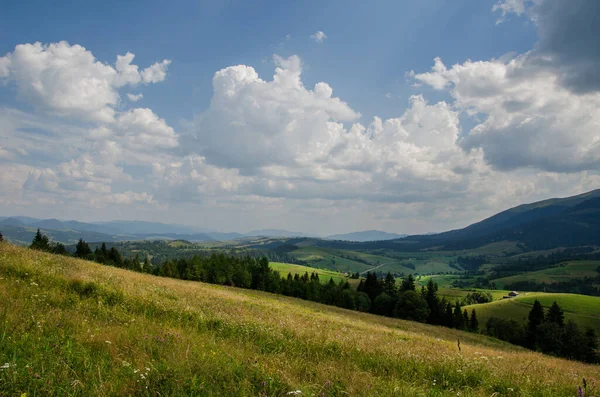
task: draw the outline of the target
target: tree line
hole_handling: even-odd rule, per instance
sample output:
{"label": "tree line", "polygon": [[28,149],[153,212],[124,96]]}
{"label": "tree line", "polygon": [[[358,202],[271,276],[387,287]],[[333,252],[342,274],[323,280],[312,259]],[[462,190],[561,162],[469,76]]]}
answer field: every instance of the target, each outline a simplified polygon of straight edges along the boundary
{"label": "tree line", "polygon": [[545,312],[540,302],[536,299],[528,316],[528,321],[526,325],[522,325],[516,321],[502,318],[490,317],[486,323],[484,333],[502,340],[550,355],[592,363],[600,362],[599,348],[597,335],[593,328],[582,331],[576,323],[570,320],[565,323],[563,310],[555,301]]}

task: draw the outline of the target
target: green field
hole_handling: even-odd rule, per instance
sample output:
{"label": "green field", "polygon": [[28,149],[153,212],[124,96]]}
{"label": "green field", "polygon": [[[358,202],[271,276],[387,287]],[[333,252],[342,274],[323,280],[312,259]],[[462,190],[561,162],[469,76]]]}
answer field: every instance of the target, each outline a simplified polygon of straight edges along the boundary
{"label": "green field", "polygon": [[573,294],[529,292],[531,293],[523,293],[518,297],[509,299],[505,299],[484,304],[473,305],[465,307],[468,310],[475,309],[480,323],[483,326],[489,317],[493,316],[498,317],[512,319],[524,324],[527,322],[527,317],[536,298],[546,309],[551,306],[555,300],[565,312],[565,320],[572,320],[582,327],[590,327],[600,332],[600,297],[595,297]]}
{"label": "green field", "polygon": [[458,281],[464,281],[468,282],[473,280],[471,279],[466,279],[462,278],[458,275],[452,274],[436,274],[428,276],[422,276],[416,277],[416,286],[425,286],[431,280],[438,284],[438,288],[447,288],[451,287],[453,282]]}
{"label": "green field", "polygon": [[345,272],[364,272],[371,271],[390,272],[398,274],[426,274],[433,273],[453,272],[457,271],[449,266],[449,257],[437,254],[409,253],[396,254],[388,256],[363,252],[320,247],[310,246],[300,248],[291,252],[293,256],[300,260],[308,262],[312,266]]}
{"label": "green field", "polygon": [[468,294],[477,291],[490,292],[494,301],[502,299],[502,297],[510,291],[500,290],[474,289],[469,289],[447,288],[440,288],[438,291],[438,295],[445,298],[449,301],[453,302],[457,300],[464,298]]}
{"label": "green field", "polygon": [[[480,335],[351,311],[267,293],[152,276],[75,259],[42,253],[0,242],[0,385],[0,396],[24,396],[95,395],[104,396],[283,396],[292,394],[306,396],[527,396],[537,397],[573,396],[584,377],[589,385],[600,383],[600,367],[545,356]],[[461,343],[461,351],[457,350],[457,338]]]}
{"label": "green field", "polygon": [[329,270],[325,270],[294,264],[275,262],[270,262],[269,265],[272,269],[279,272],[282,277],[286,277],[288,273],[295,274],[303,275],[307,272],[309,275],[314,272],[318,274],[321,282],[329,282],[330,278],[334,280],[334,282],[338,283],[343,280],[346,281],[351,281],[348,276],[344,275],[344,273],[336,272]]}
{"label": "green field", "polygon": [[500,278],[492,280],[500,287],[509,284],[522,281],[532,281],[540,283],[550,283],[571,280],[575,278],[594,277],[599,276],[597,270],[600,265],[600,261],[570,261],[561,263],[556,266],[541,270],[532,272],[527,272],[512,276]]}

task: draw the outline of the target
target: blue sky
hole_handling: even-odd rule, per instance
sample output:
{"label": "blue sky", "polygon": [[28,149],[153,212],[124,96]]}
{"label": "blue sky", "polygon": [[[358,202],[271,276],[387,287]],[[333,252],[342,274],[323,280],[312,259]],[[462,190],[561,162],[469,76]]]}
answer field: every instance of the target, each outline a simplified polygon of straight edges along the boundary
{"label": "blue sky", "polygon": [[[200,223],[222,230],[240,230],[273,227],[321,233],[323,215],[329,220],[326,232],[372,229],[411,233],[442,230],[461,226],[523,201],[581,192],[597,182],[598,160],[595,137],[597,89],[582,93],[562,73],[596,77],[581,68],[592,60],[562,53],[551,31],[569,28],[579,18],[585,26],[593,1],[575,0],[571,14],[561,11],[558,0],[315,1],[292,2],[200,1],[57,2],[8,0],[0,6],[0,104],[5,127],[0,132],[0,162],[8,188],[0,199],[0,213],[98,220],[119,218]],[[115,59],[128,53],[136,54],[131,63],[140,69],[126,79],[116,66]],[[27,148],[27,137],[32,133],[49,137],[45,151],[37,144]],[[568,38],[589,53],[583,33],[575,32]],[[310,37],[320,30],[325,36],[321,43]],[[212,83],[234,86],[230,94]],[[282,70],[279,81],[272,81],[276,66]],[[587,120],[573,128],[577,114]],[[139,101],[128,100],[128,95],[144,94]],[[90,87],[99,82],[103,85],[97,94]],[[94,61],[109,67],[101,73]],[[557,119],[555,108],[566,112]],[[553,17],[569,14],[570,20]]]}
{"label": "blue sky", "polygon": [[[494,25],[498,16],[490,12],[494,2],[466,0],[453,1],[427,0],[410,2],[318,1],[292,2],[258,1],[176,1],[167,6],[161,1],[56,2],[36,1],[31,2],[9,1],[3,5],[0,17],[0,54],[10,52],[17,43],[68,41],[88,48],[102,62],[113,62],[116,54],[135,53],[137,64],[147,64],[163,58],[173,60],[166,83],[150,87],[145,96],[145,106],[161,108],[161,115],[173,124],[207,106],[212,93],[211,80],[215,71],[236,64],[252,65],[265,79],[272,74],[272,55],[299,55],[305,64],[303,79],[308,86],[326,80],[338,95],[368,118],[373,116],[390,117],[407,106],[407,97],[416,92],[404,75],[411,70],[428,70],[437,55],[451,65],[468,59],[487,59],[513,52],[521,53],[530,49],[535,41],[535,29],[529,21],[515,18],[499,26]],[[308,37],[318,30],[325,31],[327,38],[321,46]],[[385,96],[387,92],[393,95],[392,101]]]}

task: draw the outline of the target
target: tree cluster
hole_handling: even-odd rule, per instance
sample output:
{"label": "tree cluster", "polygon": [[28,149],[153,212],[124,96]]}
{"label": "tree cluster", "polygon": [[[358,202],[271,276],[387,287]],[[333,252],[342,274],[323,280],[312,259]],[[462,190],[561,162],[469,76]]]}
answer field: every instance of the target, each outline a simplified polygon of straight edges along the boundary
{"label": "tree cluster", "polygon": [[30,248],[51,253],[63,255],[69,255],[64,245],[59,242],[50,242],[49,238],[41,233],[39,228],[37,232],[32,241]]}
{"label": "tree cluster", "polygon": [[570,320],[565,323],[564,318],[564,313],[556,301],[545,312],[540,302],[536,299],[528,316],[528,323],[524,326],[513,320],[490,317],[486,323],[484,333],[502,340],[548,354],[565,358],[594,363],[600,362],[600,356],[598,350],[598,340],[595,332],[592,328],[582,331],[577,324]]}
{"label": "tree cluster", "polygon": [[437,284],[430,280],[427,285],[417,292],[414,279],[412,275],[402,280],[401,284],[397,286],[394,278],[389,272],[384,279],[380,279],[373,273],[367,273],[365,280],[361,280],[357,290],[366,294],[371,301],[371,313],[422,322],[470,331],[477,332],[479,326],[475,311],[473,309],[470,315],[467,311],[462,309],[461,303],[457,301],[453,304],[445,299],[440,299],[437,294],[438,290]]}

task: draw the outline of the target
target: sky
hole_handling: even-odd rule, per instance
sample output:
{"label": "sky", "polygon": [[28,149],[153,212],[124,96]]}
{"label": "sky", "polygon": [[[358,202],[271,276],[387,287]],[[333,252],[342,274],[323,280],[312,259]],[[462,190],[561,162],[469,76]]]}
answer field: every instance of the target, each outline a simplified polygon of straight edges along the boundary
{"label": "sky", "polygon": [[462,227],[521,203],[577,194],[600,187],[600,68],[595,67],[600,59],[600,3],[595,0],[537,0],[301,1],[198,1],[58,2],[6,0],[0,6],[0,215],[102,221],[117,219],[180,223],[224,232],[276,228],[321,235],[371,229],[410,234],[442,231]]}

